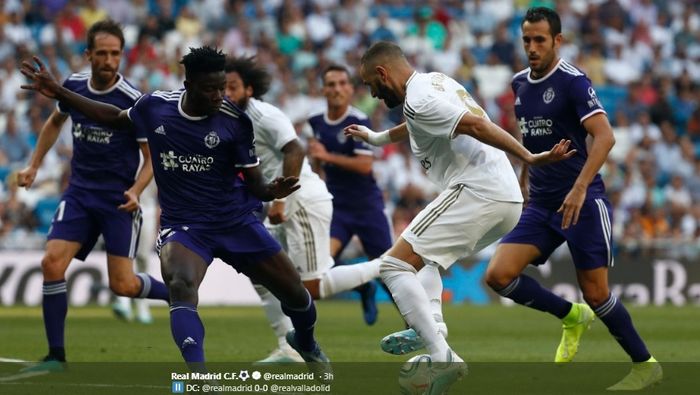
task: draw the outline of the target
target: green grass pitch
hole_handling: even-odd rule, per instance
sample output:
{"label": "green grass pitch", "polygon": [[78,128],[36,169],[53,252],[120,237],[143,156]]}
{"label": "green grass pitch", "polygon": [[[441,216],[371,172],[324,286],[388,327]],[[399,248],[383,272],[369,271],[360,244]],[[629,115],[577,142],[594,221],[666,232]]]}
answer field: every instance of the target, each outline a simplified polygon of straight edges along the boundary
{"label": "green grass pitch", "polygon": [[[590,373],[599,370],[611,377],[588,377],[580,381],[594,385],[593,390],[583,385],[564,390],[556,384],[575,374],[581,377],[573,368],[553,368],[551,362],[561,334],[560,323],[553,317],[523,307],[446,305],[444,310],[449,329],[448,343],[470,364],[470,374],[456,386],[449,394],[508,393],[548,393],[547,387],[554,393],[598,393],[597,389],[613,383],[624,375],[629,367],[627,356],[598,319],[584,336],[576,362],[596,362],[596,364],[572,364]],[[338,363],[337,372],[356,369],[364,384],[367,388],[360,391],[353,380],[348,389],[337,383],[333,394],[357,393],[368,394],[398,393],[395,377],[400,366],[409,356],[398,357],[383,353],[377,344],[384,335],[403,328],[403,322],[392,305],[382,303],[378,322],[370,328],[363,323],[359,302],[341,301],[318,301],[317,338],[333,362]],[[69,308],[66,331],[66,347],[69,366],[86,362],[107,366],[114,362],[161,362],[183,372],[180,355],[171,338],[167,308],[153,308],[155,322],[151,325],[123,322],[114,318],[109,307]],[[700,311],[696,306],[670,307],[629,307],[630,312],[637,328],[655,357],[665,365],[667,380],[648,393],[694,393],[700,383],[696,372],[700,366]],[[205,348],[207,359],[213,364],[248,367],[252,361],[265,357],[277,343],[260,307],[201,307],[200,313],[206,329]],[[45,355],[46,347],[40,307],[2,307],[0,312],[0,358],[35,360]],[[25,393],[77,394],[82,393],[127,393],[124,387],[84,388],[74,383],[67,387],[55,384],[48,390],[40,386],[52,381],[47,376],[3,382],[2,377],[10,375],[18,368],[0,364],[0,394]],[[138,387],[130,393],[171,393],[169,377],[158,376],[155,385]],[[498,390],[496,386],[509,383],[513,386]]]}

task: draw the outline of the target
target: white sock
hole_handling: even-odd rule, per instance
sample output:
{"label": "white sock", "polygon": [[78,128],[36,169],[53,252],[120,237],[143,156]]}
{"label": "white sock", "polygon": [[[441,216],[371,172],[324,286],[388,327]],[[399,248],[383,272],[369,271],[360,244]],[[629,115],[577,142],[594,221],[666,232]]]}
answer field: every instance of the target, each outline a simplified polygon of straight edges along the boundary
{"label": "white sock", "polygon": [[381,257],[370,261],[356,264],[337,266],[332,268],[322,275],[319,284],[319,291],[321,299],[334,295],[341,292],[347,291],[370,281],[379,276],[379,269],[381,262]]}
{"label": "white sock", "polygon": [[449,347],[445,339],[439,331],[436,323],[431,313],[430,303],[425,290],[417,278],[415,269],[409,264],[391,256],[384,256],[380,267],[382,279],[390,290],[399,310],[406,321],[424,340],[433,362],[447,362],[447,354]]}
{"label": "white sock", "polygon": [[287,332],[293,328],[291,320],[282,310],[280,301],[268,290],[263,286],[258,284],[254,284],[254,288],[260,297],[262,302],[262,306],[266,314],[268,320],[278,340],[278,344],[280,348],[285,348],[287,344],[285,336]]}
{"label": "white sock", "polygon": [[429,261],[417,274],[417,277],[424,289],[430,302],[430,307],[432,315],[438,325],[439,330],[446,339],[447,337],[447,327],[444,321],[442,313],[442,298],[443,285],[438,265]]}

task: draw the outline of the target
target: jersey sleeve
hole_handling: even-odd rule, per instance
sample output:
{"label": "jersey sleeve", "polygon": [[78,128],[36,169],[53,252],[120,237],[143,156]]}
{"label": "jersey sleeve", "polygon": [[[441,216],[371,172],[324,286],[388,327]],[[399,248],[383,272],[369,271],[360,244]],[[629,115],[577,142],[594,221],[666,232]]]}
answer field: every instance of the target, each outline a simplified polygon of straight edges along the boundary
{"label": "jersey sleeve", "polygon": [[605,113],[605,111],[589,79],[584,76],[578,76],[572,81],[568,90],[567,91],[581,123],[586,119],[597,113]]}
{"label": "jersey sleeve", "polygon": [[259,130],[260,139],[264,139],[270,142],[275,149],[279,151],[288,143],[293,140],[297,139],[296,132],[292,123],[281,111],[271,111],[262,118]]}
{"label": "jersey sleeve", "polygon": [[[462,117],[468,110],[467,108],[458,106],[452,103],[434,96],[429,96],[424,100],[416,104],[414,113],[413,120],[421,129],[437,137],[442,137],[451,138],[456,127]],[[414,107],[407,102],[407,106],[409,111]]]}
{"label": "jersey sleeve", "polygon": [[149,130],[146,120],[148,117],[147,110],[153,106],[148,104],[153,101],[151,94],[147,94],[140,97],[131,108],[127,109],[127,115],[134,125],[134,129],[138,140],[145,139],[146,137],[146,130]]}
{"label": "jersey sleeve", "polygon": [[[70,108],[67,104],[60,101],[57,101],[56,106],[57,111],[62,114],[69,114]],[[62,86],[67,89],[72,91],[71,87],[68,85],[69,79],[67,79],[63,82]]]}
{"label": "jersey sleeve", "polygon": [[[353,143],[353,152],[357,155],[366,155],[373,156],[374,154],[373,148],[368,144],[362,140],[358,141],[350,137],[348,137]],[[371,129],[371,125],[368,118],[358,120],[358,123]]]}
{"label": "jersey sleeve", "polygon": [[235,167],[240,168],[245,168],[254,167],[259,164],[259,160],[256,154],[254,131],[252,121],[245,114],[241,114],[236,125],[237,140],[233,147],[235,160]]}

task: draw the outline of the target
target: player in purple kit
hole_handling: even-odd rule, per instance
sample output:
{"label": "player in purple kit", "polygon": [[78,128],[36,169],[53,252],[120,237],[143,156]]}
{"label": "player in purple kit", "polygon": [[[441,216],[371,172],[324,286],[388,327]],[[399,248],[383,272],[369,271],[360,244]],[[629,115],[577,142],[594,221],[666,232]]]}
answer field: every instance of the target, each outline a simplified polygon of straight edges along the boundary
{"label": "player in purple kit", "polygon": [[[331,223],[331,255],[337,260],[353,235],[357,235],[365,252],[371,260],[381,256],[392,244],[389,224],[384,212],[384,204],[383,197],[372,174],[373,154],[372,148],[364,142],[344,136],[343,129],[353,123],[370,127],[368,117],[356,108],[350,105],[353,94],[353,88],[348,70],[343,66],[331,65],[323,73],[323,92],[327,100],[327,108],[309,118],[308,123],[313,131],[314,139],[310,142],[309,151],[311,157],[321,163],[328,189],[333,196],[333,215]],[[377,312],[374,297],[377,285],[371,282],[356,289],[361,292],[365,321],[371,325],[376,321]]]}
{"label": "player in purple kit", "polygon": [[283,198],[299,188],[296,177],[279,178],[268,184],[264,184],[256,156],[252,123],[245,113],[225,98],[225,55],[209,47],[193,48],[181,61],[185,68],[185,89],[173,91],[159,91],[142,96],[131,109],[122,111],[115,107],[92,101],[58,86],[36,57],[39,69],[24,61],[21,71],[35,82],[25,88],[36,90],[67,103],[105,124],[147,130],[162,213],[158,246],[163,276],[170,292],[170,314],[172,335],[184,359],[193,370],[202,370],[204,362],[204,328],[197,311],[198,288],[213,258],[218,257],[266,288],[279,298],[295,329],[287,334],[288,343],[299,352],[311,369],[319,373],[331,371],[329,361],[316,342],[313,335],[316,318],[315,305],[288,257],[254,214],[261,206],[260,199],[267,201],[277,198]]}
{"label": "player in purple kit", "polygon": [[[635,363],[630,374],[608,390],[639,390],[662,379],[662,368],[651,355],[633,325],[627,310],[608,288],[608,268],[613,266],[611,226],[612,208],[606,197],[603,181],[598,173],[614,143],[614,136],[606,115],[589,80],[581,71],[557,56],[562,39],[560,18],[551,8],[537,8],[529,9],[522,24],[522,40],[531,67],[513,76],[512,85],[515,96],[515,111],[526,148],[534,153],[545,151],[562,138],[570,139],[578,154],[565,161],[523,170],[521,185],[525,191],[529,177],[529,201],[516,227],[501,241],[489,265],[485,281],[499,294],[526,306],[555,315],[563,321],[563,335],[555,356],[555,362],[570,362],[576,354],[581,336],[596,314]],[[521,272],[530,264],[539,265],[563,242],[567,243],[576,267],[577,277],[586,304],[573,304],[555,295]],[[590,134],[593,144],[587,150],[586,139]]]}
{"label": "player in purple kit", "polygon": [[[168,300],[168,293],[164,284],[143,273],[134,274],[133,261],[136,253],[141,223],[141,211],[139,207],[139,196],[153,176],[145,130],[139,129],[132,131],[117,130],[88,118],[67,103],[60,103],[43,126],[30,165],[18,173],[18,185],[30,188],[44,157],[56,140],[64,122],[70,117],[72,121],[73,153],[69,185],[62,198],[49,231],[45,254],[42,260],[42,273],[44,278],[42,307],[49,352],[42,363],[28,369],[37,370],[59,370],[65,361],[64,332],[67,307],[66,269],[73,258],[84,260],[94,246],[100,234],[104,237],[106,247],[110,289],[118,295],[155,299]],[[123,109],[132,107],[141,94],[117,72],[124,45],[124,38],[120,26],[112,21],[106,20],[95,23],[88,31],[86,55],[91,64],[91,72],[73,74],[63,83],[64,89]],[[139,149],[145,158],[144,165],[138,175]]]}

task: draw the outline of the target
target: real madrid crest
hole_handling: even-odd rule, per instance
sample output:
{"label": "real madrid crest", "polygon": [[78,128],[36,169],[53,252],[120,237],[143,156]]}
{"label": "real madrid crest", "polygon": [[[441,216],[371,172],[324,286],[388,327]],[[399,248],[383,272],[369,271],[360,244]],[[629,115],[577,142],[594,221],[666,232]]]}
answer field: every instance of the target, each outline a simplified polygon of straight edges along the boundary
{"label": "real madrid crest", "polygon": [[543,101],[547,104],[548,104],[554,99],[555,95],[555,93],[552,87],[550,87],[546,89],[543,95]]}
{"label": "real madrid crest", "polygon": [[204,138],[204,142],[206,146],[207,147],[211,149],[215,148],[220,142],[220,139],[218,135],[215,131],[210,131]]}

